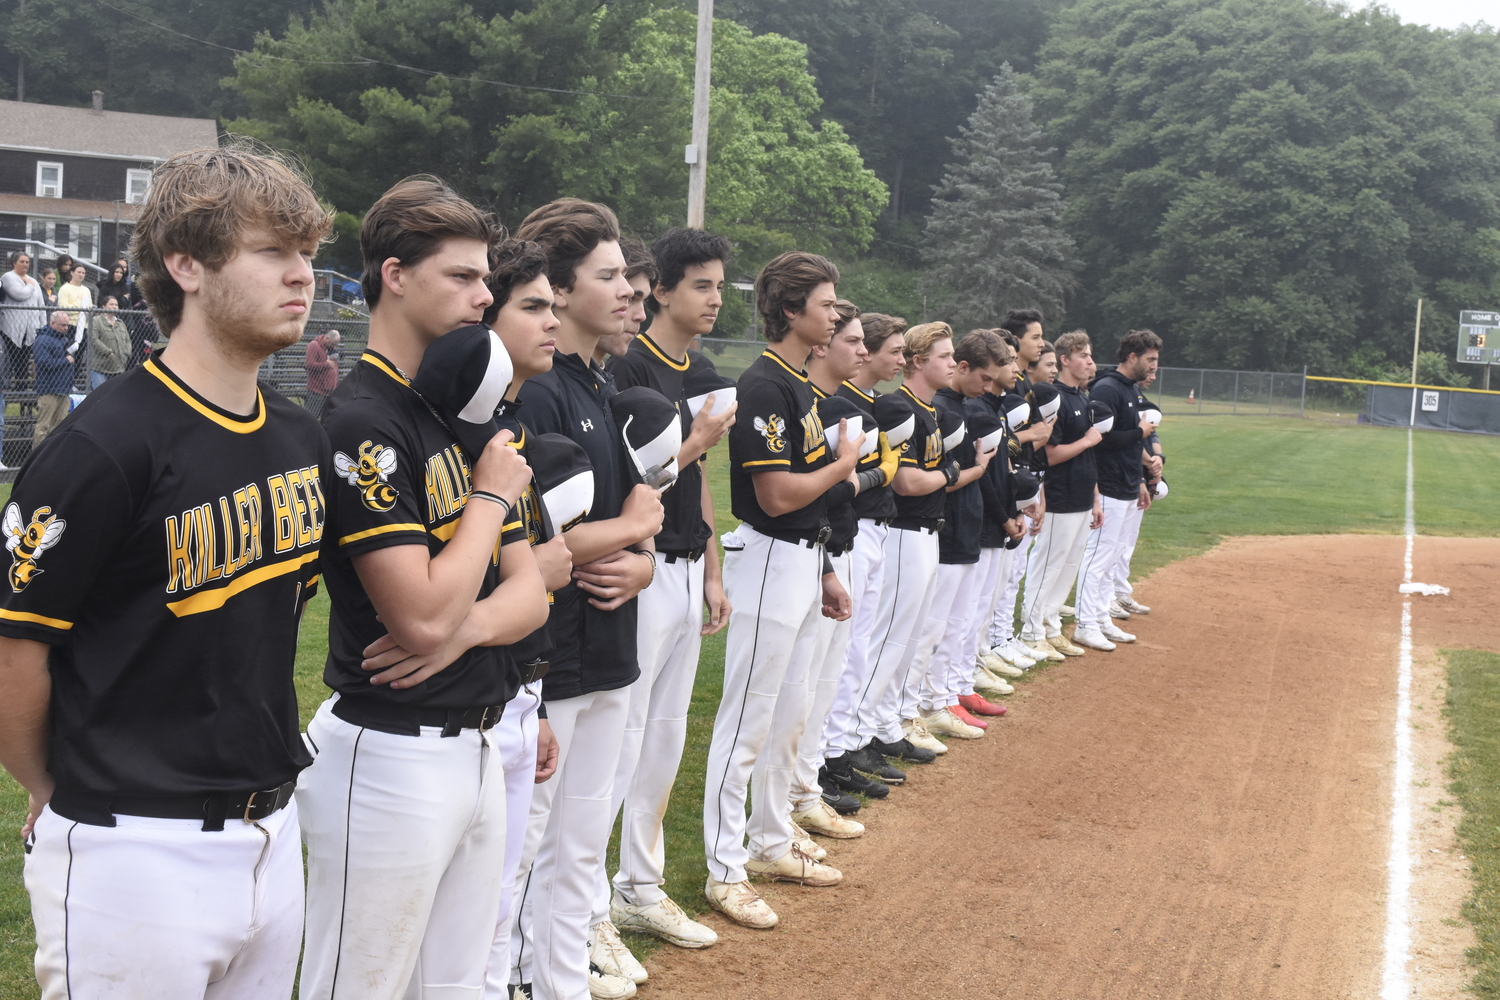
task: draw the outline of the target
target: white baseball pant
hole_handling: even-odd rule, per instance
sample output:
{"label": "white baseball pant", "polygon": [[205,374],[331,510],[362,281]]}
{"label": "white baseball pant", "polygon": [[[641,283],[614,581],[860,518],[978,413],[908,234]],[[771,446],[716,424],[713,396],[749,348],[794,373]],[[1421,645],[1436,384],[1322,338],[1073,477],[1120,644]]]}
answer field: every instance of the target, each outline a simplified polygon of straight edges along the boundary
{"label": "white baseball pant", "polygon": [[1119,563],[1125,549],[1129,510],[1137,505],[1135,499],[1121,500],[1101,495],[1103,518],[1100,528],[1090,531],[1077,576],[1076,620],[1079,628],[1101,630],[1109,620],[1108,605],[1115,597],[1115,588]]}
{"label": "white baseball pant", "polygon": [[1132,596],[1134,590],[1129,579],[1132,559],[1141,528],[1145,511],[1135,504],[1126,513],[1125,535],[1120,556],[1115,567],[1114,580],[1114,595],[1116,599]]}
{"label": "white baseball pant", "polygon": [[971,651],[966,658],[961,655],[966,623],[971,614],[971,606],[979,598],[974,586],[977,575],[977,564],[940,564],[935,577],[934,593],[908,676],[902,704],[902,718],[924,716],[957,703],[957,692],[950,685],[953,660],[967,659],[972,674],[973,655]]}
{"label": "white baseball pant", "polygon": [[335,697],[322,704],[307,729],[307,742],[316,749],[314,762],[303,774],[297,793],[308,860],[307,933],[298,995],[309,1000],[373,1000],[377,998],[437,1000],[482,993],[500,900],[506,829],[504,772],[490,734],[470,729],[445,739],[438,727],[422,727],[420,736],[395,735],[353,725],[332,714]]}
{"label": "white baseball pant", "polygon": [[1026,588],[1023,603],[1023,627],[1021,639],[1030,642],[1061,634],[1060,609],[1075,581],[1090,530],[1091,512],[1057,513],[1049,511],[1027,559]]}
{"label": "white baseball pant", "polygon": [[849,590],[854,607],[844,661],[833,700],[822,727],[821,752],[825,758],[860,749],[854,742],[854,716],[856,703],[871,677],[870,639],[879,608],[885,561],[884,547],[889,528],[871,519],[861,519],[850,556],[851,561]]}
{"label": "white baseball pant", "polygon": [[534,787],[523,852],[518,867],[511,946],[512,982],[532,984],[534,1000],[588,1000],[588,938],[597,876],[604,859],[611,828],[610,807],[616,763],[620,750],[629,702],[629,687],[546,702],[548,721],[559,744],[558,768],[552,779]]}
{"label": "white baseball pant", "polygon": [[960,656],[951,663],[950,685],[959,697],[974,693],[974,680],[981,637],[985,635],[993,616],[1011,560],[1012,550],[999,547],[981,549],[975,576],[976,598],[969,607],[969,616],[964,626],[964,636]]}
{"label": "white baseball pant", "polygon": [[[743,524],[725,537],[724,586],[732,608],[727,634],[723,693],[714,726],[705,773],[704,829],[706,861],[711,878],[730,883],[745,881],[747,861],[745,803],[752,770],[775,768],[783,776],[776,795],[757,780],[754,808],[769,826],[779,822],[789,846],[791,834],[786,806],[797,741],[781,747],[767,741],[783,693],[802,708],[805,720],[807,663],[793,664],[792,651],[803,637],[813,634],[821,617],[822,547],[773,539]],[[795,669],[792,691],[784,683],[791,668]],[[803,689],[799,696],[794,679],[800,675]]]}
{"label": "white baseball pant", "polygon": [[[843,671],[852,628],[854,607],[852,603],[850,618],[840,621],[820,616],[809,661],[813,665],[809,686],[810,700],[799,742],[789,796],[793,813],[805,811],[814,807],[821,798],[822,790],[818,780],[818,772],[823,763],[822,732]],[[852,554],[845,553],[829,557],[836,576],[854,603],[856,599],[852,583]],[[752,821],[750,833],[753,854],[757,835]]]}
{"label": "white baseball pant", "polygon": [[856,707],[855,737],[861,748],[876,738],[888,743],[903,740],[902,720],[914,717],[903,713],[903,699],[918,645],[919,633],[928,616],[934,595],[939,553],[937,534],[926,530],[892,529],[887,536],[885,569],[877,621],[870,648],[874,666],[866,690],[870,697],[862,697]]}
{"label": "white baseball pant", "polygon": [[297,809],[295,802],[254,824],[229,816],[222,831],[202,831],[202,821],[117,815],[115,828],[76,823],[44,808],[36,823],[32,847],[24,860],[24,875],[36,931],[35,971],[43,1000],[93,1000],[106,997],[201,998],[208,1000],[274,1000],[291,996],[302,932],[303,884]]}
{"label": "white baseball pant", "polygon": [[[638,597],[637,653],[642,676],[631,686],[624,735],[612,793],[611,823],[623,806],[620,846],[620,866],[613,883],[626,901],[635,905],[648,905],[662,900],[665,862],[663,823],[685,744],[687,720],[701,644],[705,561],[669,560],[659,554],[656,578]],[[610,884],[605,867],[601,864],[590,926],[609,918]]]}
{"label": "white baseball pant", "polygon": [[501,722],[491,731],[492,739],[504,768],[506,796],[506,840],[498,918],[486,976],[483,1000],[509,1000],[510,951],[516,876],[525,844],[528,819],[535,783],[539,729],[538,707],[541,703],[541,681],[521,687],[514,699],[506,705]]}
{"label": "white baseball pant", "polygon": [[988,627],[988,645],[993,648],[1015,638],[1015,617],[1021,582],[1025,578],[1029,552],[1034,543],[1034,538],[1029,533],[1034,521],[1026,516],[1022,524],[1028,533],[1017,548],[1009,553],[1011,557],[1008,570],[1002,575],[1002,587]]}

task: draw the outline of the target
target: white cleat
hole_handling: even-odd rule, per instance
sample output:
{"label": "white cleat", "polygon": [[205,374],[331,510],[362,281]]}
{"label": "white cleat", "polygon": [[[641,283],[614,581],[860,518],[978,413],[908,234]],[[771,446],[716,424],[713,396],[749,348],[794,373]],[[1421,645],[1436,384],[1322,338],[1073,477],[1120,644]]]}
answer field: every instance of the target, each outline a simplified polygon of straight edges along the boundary
{"label": "white cleat", "polygon": [[705,896],[712,907],[737,924],[754,929],[769,929],[775,927],[779,919],[775,913],[747,880],[736,883],[717,882],[710,875],[705,884]]}
{"label": "white cleat", "polygon": [[1038,661],[1033,651],[1018,639],[1011,637],[1006,643],[1001,653],[1002,657],[1013,665],[1025,670],[1035,666]]}
{"label": "white cleat", "polygon": [[1072,606],[1062,605],[1060,609],[1060,616],[1065,617],[1076,617],[1076,608]]}
{"label": "white cleat", "polygon": [[984,693],[1003,695],[1014,693],[1014,687],[1001,678],[980,667],[975,670],[974,685],[975,690]]}
{"label": "white cleat", "polygon": [[1106,651],[1112,651],[1116,649],[1116,645],[1107,639],[1102,632],[1096,629],[1081,629],[1076,629],[1071,641],[1076,645],[1095,650]]}
{"label": "white cleat", "polygon": [[605,975],[627,979],[636,985],[647,981],[648,973],[623,942],[615,925],[607,919],[593,926],[590,931],[589,950],[589,961]]}
{"label": "white cleat", "polygon": [[945,707],[934,712],[921,720],[929,731],[937,735],[969,740],[982,738],[985,731],[964,722]]}
{"label": "white cleat", "polygon": [[678,947],[692,949],[707,947],[717,943],[719,937],[713,929],[692,919],[668,896],[655,903],[640,905],[628,903],[619,893],[614,892],[610,908],[611,920],[616,927],[659,938]]}
{"label": "white cleat", "polygon": [[592,1000],[629,1000],[637,994],[636,984],[627,978],[612,975],[605,972],[591,962],[588,973],[588,989]]}
{"label": "white cleat", "polygon": [[1118,600],[1110,602],[1108,609],[1108,613],[1111,618],[1118,620],[1127,620],[1131,617],[1131,613],[1122,606]]}
{"label": "white cleat", "polygon": [[841,816],[825,801],[820,798],[811,808],[804,812],[793,813],[792,822],[807,832],[838,839],[851,839],[859,837],[864,833],[864,827],[861,823]]}
{"label": "white cleat", "polygon": [[936,738],[929,730],[921,718],[909,720],[903,720],[901,724],[905,738],[911,742],[914,746],[931,750],[935,753],[940,755],[948,752],[948,747]]}
{"label": "white cleat", "polygon": [[806,830],[801,827],[793,820],[791,824],[794,835],[793,841],[794,845],[805,854],[817,861],[821,861],[827,858],[827,851],[813,840]]}
{"label": "white cleat", "polygon": [[1106,639],[1115,643],[1134,643],[1137,637],[1133,634],[1124,631],[1118,627],[1112,621],[1106,623],[1102,630],[1102,634]]}
{"label": "white cleat", "polygon": [[794,844],[787,853],[772,861],[749,860],[745,866],[747,873],[782,881],[795,882],[807,886],[822,887],[836,885],[844,878],[840,870],[817,861]]}
{"label": "white cleat", "polygon": [[1136,601],[1131,596],[1127,595],[1117,599],[1117,603],[1125,610],[1136,615],[1146,615],[1150,613],[1151,609],[1147,606],[1143,605]]}

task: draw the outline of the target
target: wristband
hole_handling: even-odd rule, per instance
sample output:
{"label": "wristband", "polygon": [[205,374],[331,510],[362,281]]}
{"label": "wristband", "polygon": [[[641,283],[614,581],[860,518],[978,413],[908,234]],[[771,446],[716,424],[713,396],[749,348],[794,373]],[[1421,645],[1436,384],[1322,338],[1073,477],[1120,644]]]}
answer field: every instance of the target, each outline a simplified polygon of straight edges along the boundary
{"label": "wristband", "polygon": [[646,550],[640,550],[638,553],[648,558],[651,564],[651,575],[646,585],[646,589],[654,582],[657,566],[657,562],[653,552]]}
{"label": "wristband", "polygon": [[953,461],[945,465],[941,470],[944,474],[947,486],[951,487],[955,485],[959,477],[959,470],[957,461]]}
{"label": "wristband", "polygon": [[512,505],[502,497],[487,491],[479,490],[473,490],[470,494],[470,498],[479,498],[500,505],[507,514],[510,510]]}

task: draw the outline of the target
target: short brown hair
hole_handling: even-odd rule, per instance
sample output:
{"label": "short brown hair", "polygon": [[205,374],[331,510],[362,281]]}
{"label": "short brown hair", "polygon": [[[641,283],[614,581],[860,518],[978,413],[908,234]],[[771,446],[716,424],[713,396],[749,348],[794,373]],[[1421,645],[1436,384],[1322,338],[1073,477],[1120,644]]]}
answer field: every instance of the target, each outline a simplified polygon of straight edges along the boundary
{"label": "short brown hair", "polygon": [[635,277],[643,275],[647,278],[648,289],[656,284],[658,273],[655,259],[649,248],[638,238],[627,236],[621,238],[620,245],[626,264],[625,279],[629,280]]}
{"label": "short brown hair", "polygon": [[1138,330],[1129,330],[1120,341],[1117,350],[1117,362],[1124,363],[1133,354],[1143,356],[1153,350],[1160,351],[1163,345],[1161,338],[1148,328]]}
{"label": "short brown hair", "polygon": [[915,369],[915,362],[918,358],[925,359],[929,356],[934,344],[944,339],[953,339],[953,332],[949,324],[940,321],[921,324],[906,331],[904,335],[904,370],[909,376]]}
{"label": "short brown hair", "polygon": [[860,318],[864,333],[864,343],[867,350],[873,355],[883,346],[888,338],[894,335],[903,335],[908,325],[906,319],[881,313],[863,313]]}
{"label": "short brown hair", "polygon": [[764,322],[767,342],[777,343],[785,338],[791,328],[785,312],[802,312],[812,291],[825,282],[837,285],[840,279],[838,268],[831,261],[819,255],[798,251],[790,251],[780,255],[765,265],[755,280],[757,307]]}
{"label": "short brown hair", "polygon": [[622,240],[616,213],[606,206],[576,198],[559,198],[533,211],[522,223],[516,235],[520,239],[540,243],[547,254],[549,279],[554,288],[572,289],[579,263],[602,243]]}
{"label": "short brown hair", "polygon": [[[1056,355],[1056,349],[1052,342],[1043,340],[1041,348],[1037,359],[1038,363],[1042,357],[1050,353]],[[1028,364],[1028,368],[1032,367],[1035,363]]]}
{"label": "short brown hair", "polygon": [[264,225],[281,245],[319,244],[332,230],[332,215],[319,202],[309,182],[299,168],[270,149],[244,140],[233,140],[229,145],[175,154],[156,168],[132,238],[131,253],[137,268],[137,282],[162,332],[169,336],[181,320],[186,295],[166,268],[165,255],[184,252],[211,271],[217,271],[235,255],[239,238],[248,227]]}
{"label": "short brown hair", "polygon": [[485,243],[492,266],[495,246],[506,237],[505,229],[494,214],[484,212],[460,196],[435,175],[420,174],[407,177],[388,189],[366,213],[360,229],[360,246],[363,259],[362,292],[369,308],[377,307],[383,288],[382,267],[387,260],[394,258],[405,267],[414,267],[435,253],[444,241],[450,239],[473,239]]}
{"label": "short brown hair", "polygon": [[1092,347],[1089,336],[1084,330],[1076,330],[1064,334],[1056,340],[1056,352],[1060,360],[1064,357],[1069,357],[1086,349],[1091,351]]}
{"label": "short brown hair", "polygon": [[852,321],[861,317],[861,313],[859,307],[847,299],[837,299],[835,303],[835,310],[838,316],[835,326],[835,334],[841,332]]}
{"label": "short brown hair", "polygon": [[1008,361],[1009,349],[1002,338],[994,331],[987,329],[971,330],[955,347],[955,361],[967,363],[969,369],[989,367],[991,365],[1003,365]]}

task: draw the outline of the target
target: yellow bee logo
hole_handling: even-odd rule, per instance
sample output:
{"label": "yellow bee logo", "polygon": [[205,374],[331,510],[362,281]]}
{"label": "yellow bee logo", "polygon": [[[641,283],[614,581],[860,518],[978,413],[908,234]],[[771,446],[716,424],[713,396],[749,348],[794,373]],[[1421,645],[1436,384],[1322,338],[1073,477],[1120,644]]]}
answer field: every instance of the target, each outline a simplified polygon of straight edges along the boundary
{"label": "yellow bee logo", "polygon": [[784,438],[785,430],[785,422],[780,416],[773,413],[766,419],[756,416],[753,423],[755,428],[766,440],[769,450],[774,453],[779,453],[784,450],[785,442]]}
{"label": "yellow bee logo", "polygon": [[397,467],[397,456],[394,450],[384,445],[376,445],[367,439],[360,445],[356,460],[339,451],[334,456],[335,469],[339,477],[360,490],[362,502],[372,511],[381,512],[389,511],[394,505],[399,493],[386,482]]}
{"label": "yellow bee logo", "polygon": [[42,570],[35,564],[41,554],[58,543],[66,527],[66,521],[56,517],[48,506],[39,507],[34,512],[29,523],[24,525],[18,505],[13,502],[6,506],[3,517],[3,531],[6,536],[5,545],[14,557],[8,576],[14,592],[21,593]]}

